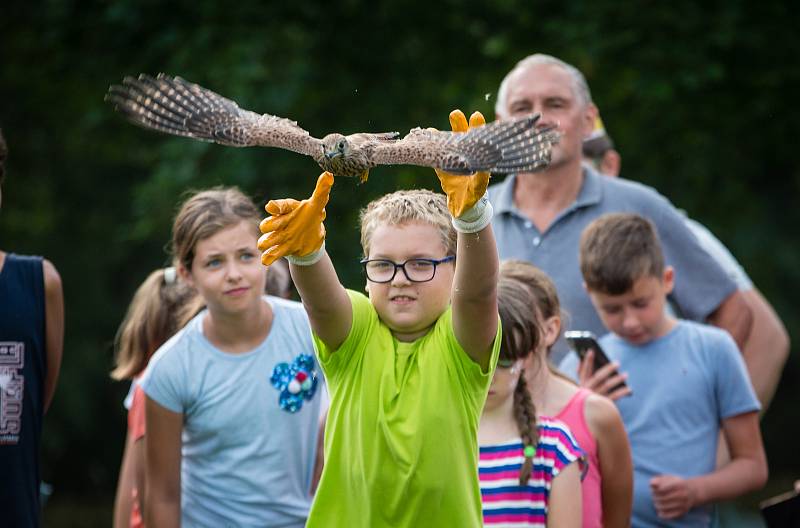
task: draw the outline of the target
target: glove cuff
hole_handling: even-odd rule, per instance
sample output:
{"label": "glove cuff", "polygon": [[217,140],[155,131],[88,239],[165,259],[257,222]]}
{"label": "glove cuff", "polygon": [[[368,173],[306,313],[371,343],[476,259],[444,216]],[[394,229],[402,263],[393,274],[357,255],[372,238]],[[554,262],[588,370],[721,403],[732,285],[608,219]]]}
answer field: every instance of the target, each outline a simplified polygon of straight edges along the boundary
{"label": "glove cuff", "polygon": [[452,219],[453,227],[458,231],[464,233],[474,233],[482,230],[490,223],[493,216],[493,208],[488,199],[488,195],[486,192],[474,205],[460,216]]}
{"label": "glove cuff", "polygon": [[325,253],[325,243],[324,240],[320,248],[309,254],[304,256],[287,255],[286,258],[288,262],[297,266],[308,266],[312,265],[316,263],[322,258]]}

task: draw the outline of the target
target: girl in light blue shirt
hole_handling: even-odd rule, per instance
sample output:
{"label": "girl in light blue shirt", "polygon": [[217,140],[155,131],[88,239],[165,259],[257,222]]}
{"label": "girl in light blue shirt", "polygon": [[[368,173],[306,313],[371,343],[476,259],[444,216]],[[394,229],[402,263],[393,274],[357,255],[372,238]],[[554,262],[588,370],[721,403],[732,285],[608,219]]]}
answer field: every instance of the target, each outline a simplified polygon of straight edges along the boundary
{"label": "girl in light blue shirt", "polygon": [[147,485],[145,503],[145,524],[149,526],[239,526],[304,527],[310,504],[324,388],[322,376],[314,359],[310,328],[301,304],[263,295],[267,273],[257,256],[258,212],[253,203],[238,190],[219,188],[197,193],[185,202],[173,222],[173,248],[181,277],[195,288],[207,307],[155,353],[140,385],[146,394],[146,419]]}

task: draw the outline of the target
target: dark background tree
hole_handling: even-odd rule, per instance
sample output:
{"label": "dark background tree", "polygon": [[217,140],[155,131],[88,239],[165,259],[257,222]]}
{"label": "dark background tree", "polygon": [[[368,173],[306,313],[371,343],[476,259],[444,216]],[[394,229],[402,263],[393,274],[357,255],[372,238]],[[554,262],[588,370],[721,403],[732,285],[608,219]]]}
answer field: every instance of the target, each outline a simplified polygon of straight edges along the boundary
{"label": "dark background tree", "polygon": [[[791,235],[800,218],[796,207],[800,170],[794,146],[800,134],[800,121],[792,101],[800,91],[798,15],[789,3],[745,0],[699,4],[694,2],[534,1],[459,2],[389,1],[220,2],[209,0],[188,2],[51,0],[5,2],[0,12],[0,120],[11,149],[0,224],[0,247],[49,256],[63,274],[66,302],[66,340],[61,379],[44,431],[43,476],[56,490],[45,517],[49,526],[107,526],[125,431],[125,415],[121,402],[128,386],[110,381],[113,335],[134,290],[151,269],[165,264],[171,217],[183,191],[218,184],[237,185],[263,203],[269,198],[308,195],[320,170],[309,158],[274,149],[236,149],[159,135],[129,125],[102,100],[106,89],[127,74],[167,72],[192,80],[232,98],[248,109],[290,117],[319,137],[330,131],[405,131],[416,126],[446,127],[450,109],[481,110],[491,120],[498,81],[519,59],[535,51],[549,53],[573,63],[585,73],[607,126],[624,158],[623,175],[653,186],[711,228],[733,251],[782,316],[795,341],[800,315],[792,297],[800,288],[800,254]],[[357,210],[372,198],[399,187],[438,187],[432,170],[408,167],[376,168],[366,186],[342,178],[336,183],[328,210],[328,246],[347,286],[360,288]],[[742,502],[749,505],[785,486],[800,470],[796,449],[784,426],[797,418],[798,360],[792,357],[763,426],[772,475],[767,489]]]}

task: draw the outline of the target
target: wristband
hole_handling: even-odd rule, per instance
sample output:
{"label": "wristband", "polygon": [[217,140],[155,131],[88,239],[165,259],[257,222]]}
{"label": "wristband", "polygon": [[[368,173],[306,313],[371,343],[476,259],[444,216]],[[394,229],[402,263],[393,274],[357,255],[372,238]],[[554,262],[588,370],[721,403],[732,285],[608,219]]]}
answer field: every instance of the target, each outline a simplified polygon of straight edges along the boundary
{"label": "wristband", "polygon": [[325,245],[324,240],[320,248],[309,254],[304,256],[286,255],[285,257],[289,263],[299,266],[309,266],[314,264],[320,260],[325,253]]}
{"label": "wristband", "polygon": [[458,231],[464,233],[475,233],[480,231],[486,227],[491,221],[493,214],[493,208],[488,199],[486,192],[471,208],[463,213],[460,217],[452,219],[452,225]]}

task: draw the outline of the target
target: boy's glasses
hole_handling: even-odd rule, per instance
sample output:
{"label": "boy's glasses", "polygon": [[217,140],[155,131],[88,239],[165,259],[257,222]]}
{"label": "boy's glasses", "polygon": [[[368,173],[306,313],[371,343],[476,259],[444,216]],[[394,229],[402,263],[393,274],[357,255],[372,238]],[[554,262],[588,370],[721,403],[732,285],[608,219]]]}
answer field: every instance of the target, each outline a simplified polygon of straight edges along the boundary
{"label": "boy's glasses", "polygon": [[455,256],[451,255],[440,259],[431,259],[419,258],[411,259],[399,264],[387,259],[364,259],[359,262],[364,266],[365,272],[369,281],[377,283],[387,283],[393,281],[398,269],[402,269],[407,279],[411,282],[427,282],[434,279],[437,265],[455,260]]}

